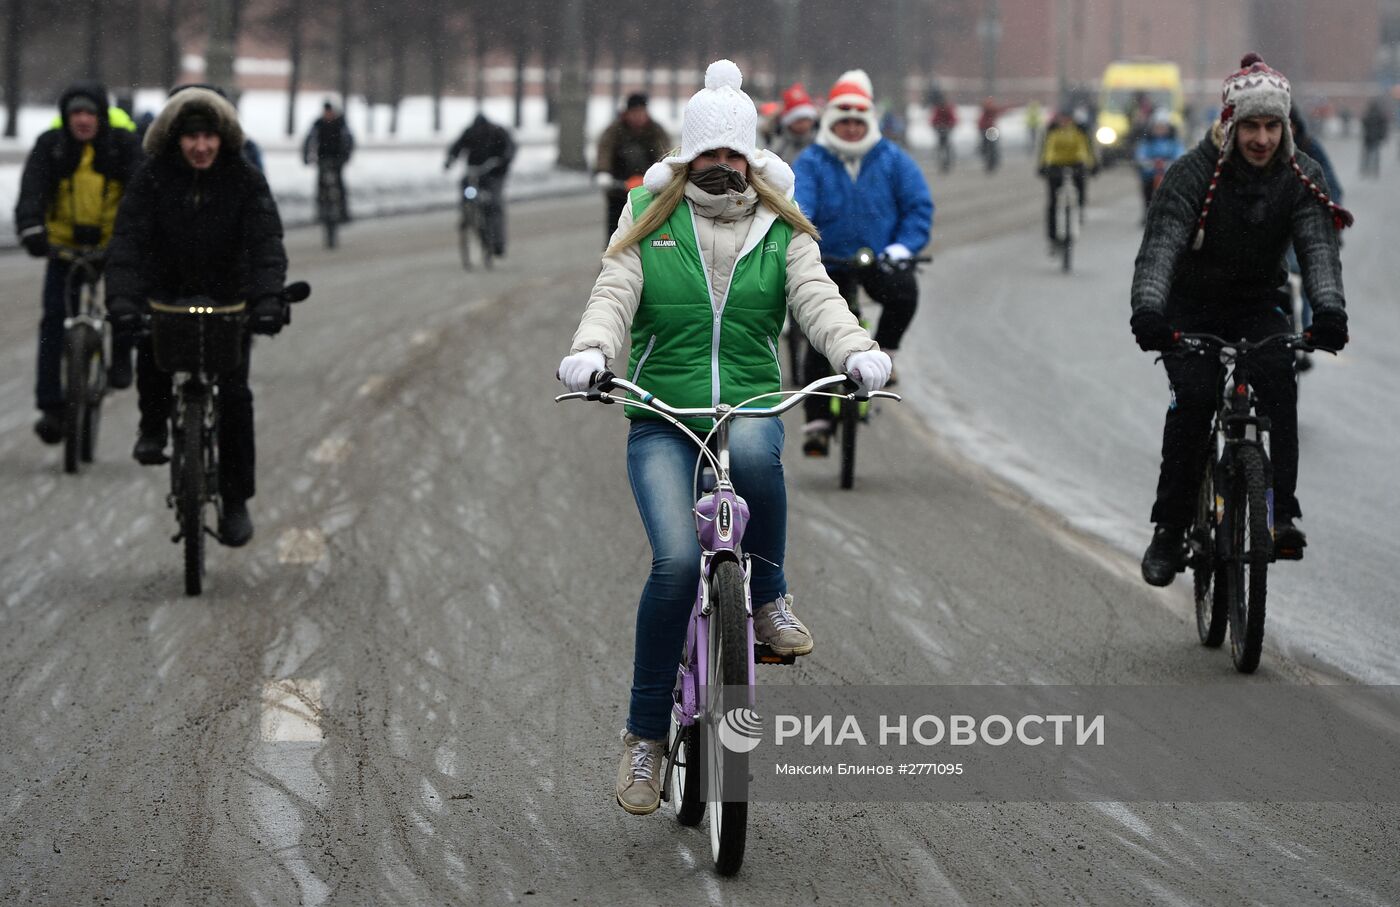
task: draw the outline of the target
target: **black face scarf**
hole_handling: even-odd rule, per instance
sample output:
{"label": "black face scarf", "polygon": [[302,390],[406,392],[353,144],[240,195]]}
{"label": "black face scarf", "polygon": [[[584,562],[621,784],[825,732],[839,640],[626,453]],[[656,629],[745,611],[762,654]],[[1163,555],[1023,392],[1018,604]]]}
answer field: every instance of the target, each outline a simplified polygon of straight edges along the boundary
{"label": "black face scarf", "polygon": [[712,195],[720,196],[730,191],[741,192],[747,190],[748,182],[744,174],[724,164],[716,164],[707,168],[689,171],[688,179],[701,190]]}

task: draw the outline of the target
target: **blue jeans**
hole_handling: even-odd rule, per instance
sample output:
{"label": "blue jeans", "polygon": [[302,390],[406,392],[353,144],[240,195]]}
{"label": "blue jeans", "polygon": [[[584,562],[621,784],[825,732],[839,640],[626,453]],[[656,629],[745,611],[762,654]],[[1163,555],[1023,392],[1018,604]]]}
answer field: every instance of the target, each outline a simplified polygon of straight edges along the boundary
{"label": "blue jeans", "polygon": [[[629,481],[653,552],[652,567],[638,606],[633,681],[627,729],[641,738],[658,739],[666,737],[677,667],[683,650],[688,621],[698,588],[700,550],[692,508],[694,503],[693,482],[699,450],[680,430],[663,421],[634,420],[628,435],[627,462]],[[730,438],[731,471],[737,491],[748,503],[752,515],[741,545],[752,556],[751,595],[755,605],[775,600],[787,592],[783,567],[786,536],[786,497],[781,458],[785,432],[780,418],[732,419]]]}

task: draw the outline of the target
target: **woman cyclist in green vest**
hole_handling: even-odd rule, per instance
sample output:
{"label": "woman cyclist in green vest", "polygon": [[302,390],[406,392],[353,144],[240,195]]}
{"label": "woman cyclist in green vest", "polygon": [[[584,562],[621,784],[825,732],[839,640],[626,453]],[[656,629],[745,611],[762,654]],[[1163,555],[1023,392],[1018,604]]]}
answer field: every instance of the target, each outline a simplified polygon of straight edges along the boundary
{"label": "woman cyclist in green vest", "polygon": [[[873,391],[885,385],[891,362],[855,319],[821,262],[815,229],[791,200],[793,173],[777,156],[756,149],[757,113],[734,63],[721,59],[707,69],[705,83],[685,108],[681,149],[649,168],[642,187],[632,190],[602,262],[602,269],[558,377],[571,390],[586,390],[590,375],[607,367],[631,339],[627,376],[675,407],[699,407],[738,403],[782,387],[777,344],[788,306],[815,347]],[[615,795],[624,809],[635,814],[651,813],[659,806],[660,759],[664,749],[675,674],[698,581],[699,549],[692,516],[695,449],[679,430],[641,410],[629,408],[628,476],[653,552],[652,569],[639,601],[631,701]],[[793,614],[783,570],[786,529],[786,500],[781,461],[784,433],[780,418],[735,420],[729,437],[735,488],[754,508],[743,542],[754,560],[751,586],[756,637],[781,654],[810,654],[813,637]]]}

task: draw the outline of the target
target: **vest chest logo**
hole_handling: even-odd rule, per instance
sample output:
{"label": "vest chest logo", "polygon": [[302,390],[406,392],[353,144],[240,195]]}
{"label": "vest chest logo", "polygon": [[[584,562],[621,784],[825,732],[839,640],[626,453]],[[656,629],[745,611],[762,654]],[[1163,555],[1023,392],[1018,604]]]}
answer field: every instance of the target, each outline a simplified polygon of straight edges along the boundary
{"label": "vest chest logo", "polygon": [[778,243],[775,241],[767,241],[763,248],[763,254],[774,253],[778,252]]}
{"label": "vest chest logo", "polygon": [[671,237],[669,233],[663,233],[657,238],[652,240],[651,244],[653,248],[673,248],[677,246],[676,241]]}

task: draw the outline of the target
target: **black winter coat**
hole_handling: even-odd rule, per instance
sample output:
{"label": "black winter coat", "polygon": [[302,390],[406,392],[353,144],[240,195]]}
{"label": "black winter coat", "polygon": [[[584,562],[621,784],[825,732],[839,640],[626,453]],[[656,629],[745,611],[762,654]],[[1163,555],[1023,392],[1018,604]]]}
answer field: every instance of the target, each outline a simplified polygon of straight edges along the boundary
{"label": "black winter coat", "polygon": [[139,300],[205,295],[224,303],[279,294],[284,287],[287,263],[278,209],[264,177],[239,154],[225,146],[214,166],[204,172],[191,169],[177,153],[165,153],[148,161],[134,176],[121,203],[108,253],[106,295]]}
{"label": "black winter coat", "polygon": [[[1146,309],[1162,312],[1204,312],[1224,306],[1275,305],[1287,277],[1284,257],[1290,242],[1296,250],[1306,289],[1315,311],[1345,307],[1337,231],[1330,212],[1305,186],[1285,160],[1278,160],[1262,171],[1232,159],[1225,164],[1205,226],[1202,249],[1192,249],[1199,217],[1219,153],[1214,137],[1209,135],[1197,146],[1168,169],[1151,203],[1135,269],[1131,302],[1134,313]],[[1296,157],[1303,172],[1326,192],[1326,180],[1319,164],[1300,152]]]}
{"label": "black winter coat", "polygon": [[69,99],[79,95],[89,97],[98,108],[98,133],[92,141],[94,151],[93,170],[109,179],[128,183],[143,159],[137,138],[125,129],[113,129],[108,122],[106,89],[97,82],[75,84],[60,97],[59,108],[63,118],[61,127],[45,131],[39,136],[26,161],[15,211],[15,228],[20,235],[34,227],[44,225],[48,208],[56,195],[60,182],[74,173],[80,162],[85,144],[73,139],[67,129],[65,108]]}
{"label": "black winter coat", "polygon": [[516,150],[515,143],[506,129],[479,116],[463,132],[448,150],[447,161],[449,165],[461,155],[465,155],[465,161],[468,166],[482,163],[495,157],[500,161],[489,176],[504,175],[509,168]]}

